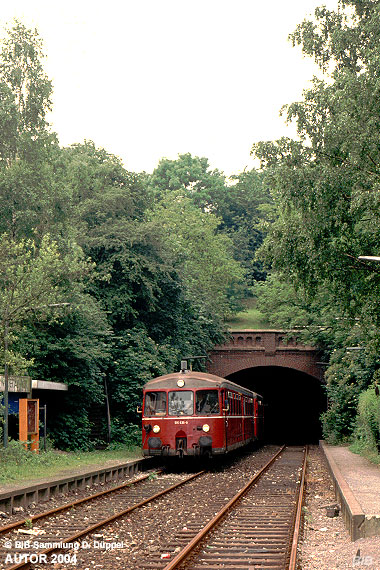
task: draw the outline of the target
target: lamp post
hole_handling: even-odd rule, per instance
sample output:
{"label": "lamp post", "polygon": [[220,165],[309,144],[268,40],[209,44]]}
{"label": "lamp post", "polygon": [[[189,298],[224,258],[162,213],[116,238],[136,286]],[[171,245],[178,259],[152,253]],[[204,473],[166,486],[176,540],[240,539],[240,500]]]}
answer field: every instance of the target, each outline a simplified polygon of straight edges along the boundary
{"label": "lamp post", "polygon": [[378,256],[367,256],[361,255],[357,258],[361,260],[374,261],[380,261],[380,257]]}
{"label": "lamp post", "polygon": [[3,444],[6,449],[8,442],[8,435],[9,413],[9,389],[8,366],[8,338],[9,320],[7,319],[4,324],[4,413],[3,436]]}

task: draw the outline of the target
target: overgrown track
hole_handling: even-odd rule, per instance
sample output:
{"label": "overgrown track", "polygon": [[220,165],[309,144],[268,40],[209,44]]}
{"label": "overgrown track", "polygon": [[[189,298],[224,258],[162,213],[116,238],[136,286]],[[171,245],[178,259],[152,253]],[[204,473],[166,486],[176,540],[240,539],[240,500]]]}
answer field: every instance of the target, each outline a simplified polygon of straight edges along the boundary
{"label": "overgrown track", "polygon": [[170,570],[187,568],[193,570],[249,570],[253,569],[294,570],[296,566],[296,553],[305,478],[307,448],[285,448],[275,460],[268,463],[212,520],[189,541],[189,533],[183,533],[176,538],[185,545],[170,563],[166,565],[162,564],[162,560],[145,566],[146,568]]}
{"label": "overgrown track", "polygon": [[118,491],[129,487],[152,477],[152,473],[161,473],[162,469],[141,476],[133,480],[110,488],[105,490],[82,498],[71,502],[67,502],[54,508],[26,518],[24,518],[4,526],[0,526],[0,536],[12,530],[20,529],[25,526],[26,520],[33,524],[39,520],[50,517],[54,514],[67,511],[74,507],[84,503],[90,502],[90,501],[99,497],[106,496]]}
{"label": "overgrown track", "polygon": [[30,548],[23,546],[21,551],[17,544],[22,540],[24,545],[30,538],[32,543],[36,540],[40,543],[73,544],[82,537],[104,526],[142,506],[172,491],[187,482],[202,475],[202,471],[189,476],[182,475],[179,482],[177,475],[175,484],[170,476],[153,478],[148,474],[141,477],[136,480],[59,507],[32,517],[28,526],[32,526],[35,522],[39,520],[38,528],[34,527],[35,534],[20,534],[20,527],[26,529],[26,525],[29,521],[22,520],[0,528],[0,533],[3,537],[0,541],[0,560],[17,560],[20,555],[24,555],[24,560],[15,564],[11,563],[0,567],[9,570],[13,570],[31,567],[31,562],[38,562],[42,557],[60,549],[54,546],[37,550],[32,544]]}

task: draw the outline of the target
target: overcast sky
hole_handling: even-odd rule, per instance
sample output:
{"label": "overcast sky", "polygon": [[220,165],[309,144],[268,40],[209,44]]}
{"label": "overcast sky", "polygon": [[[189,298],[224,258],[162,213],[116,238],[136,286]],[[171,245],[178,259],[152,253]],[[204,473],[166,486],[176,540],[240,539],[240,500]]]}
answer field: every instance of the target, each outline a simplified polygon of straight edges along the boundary
{"label": "overcast sky", "polygon": [[2,27],[17,17],[28,27],[36,27],[43,40],[46,55],[45,68],[54,88],[54,110],[49,118],[62,146],[90,139],[97,145],[121,157],[127,170],[151,172],[162,157],[176,158],[179,153],[190,152],[194,155],[207,157],[212,168],[218,168],[228,175],[252,166],[250,151],[252,144],[260,140],[271,140],[294,133],[279,116],[281,106],[299,99],[316,69],[311,61],[304,59],[299,48],[293,48],[286,38],[304,18],[322,3],[335,10],[337,0],[194,0],[64,0],[2,0],[0,7],[0,23]]}

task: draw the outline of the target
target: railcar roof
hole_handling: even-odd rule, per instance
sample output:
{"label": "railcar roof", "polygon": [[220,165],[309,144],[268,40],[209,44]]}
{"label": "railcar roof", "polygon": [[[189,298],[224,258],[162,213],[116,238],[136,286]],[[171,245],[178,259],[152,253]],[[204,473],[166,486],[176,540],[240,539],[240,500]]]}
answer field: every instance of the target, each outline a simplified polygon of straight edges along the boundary
{"label": "railcar roof", "polygon": [[[173,373],[154,378],[144,385],[144,390],[165,389],[175,389],[186,390],[186,388],[224,388],[232,390],[237,390],[249,397],[261,397],[260,395],[227,379],[211,374],[187,370],[186,371]],[[182,388],[178,388],[177,383],[179,379],[185,380],[185,386]]]}

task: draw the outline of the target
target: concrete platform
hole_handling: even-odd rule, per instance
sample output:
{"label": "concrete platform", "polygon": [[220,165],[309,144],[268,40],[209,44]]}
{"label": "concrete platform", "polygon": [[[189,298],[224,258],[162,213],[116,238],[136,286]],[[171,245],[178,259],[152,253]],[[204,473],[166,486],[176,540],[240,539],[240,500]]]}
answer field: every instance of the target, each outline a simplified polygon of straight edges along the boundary
{"label": "concrete platform", "polygon": [[361,538],[380,535],[380,466],[374,465],[364,458],[351,452],[346,446],[331,446],[321,441],[320,446],[324,453],[333,479],[336,498],[341,507],[346,526],[353,541]]}
{"label": "concrete platform", "polygon": [[55,495],[68,492],[77,488],[82,489],[95,483],[114,481],[127,477],[132,476],[138,472],[151,468],[153,465],[151,458],[143,458],[125,462],[121,460],[117,461],[107,461],[107,463],[102,465],[88,465],[84,467],[63,472],[52,477],[31,480],[20,483],[8,484],[0,486],[0,511],[8,513],[12,513],[14,508],[19,507],[26,507],[31,503],[35,503],[47,501],[51,497]]}

